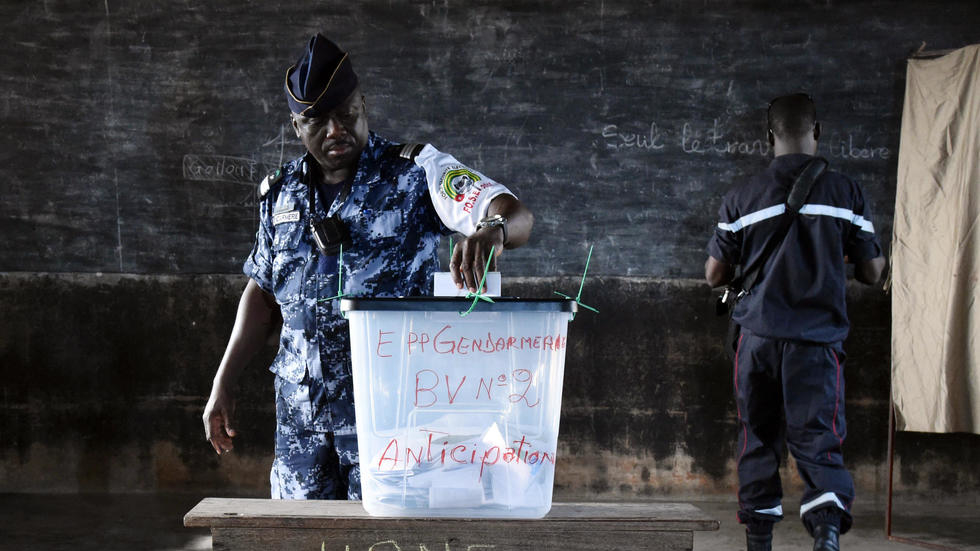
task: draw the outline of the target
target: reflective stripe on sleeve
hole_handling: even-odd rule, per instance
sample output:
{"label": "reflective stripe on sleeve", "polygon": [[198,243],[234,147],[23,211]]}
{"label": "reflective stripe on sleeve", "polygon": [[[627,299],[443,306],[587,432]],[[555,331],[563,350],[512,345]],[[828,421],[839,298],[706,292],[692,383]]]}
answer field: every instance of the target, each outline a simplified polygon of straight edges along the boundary
{"label": "reflective stripe on sleeve", "polygon": [[[874,233],[873,223],[849,209],[826,205],[806,204],[800,209],[800,214],[832,217],[846,220],[857,226],[863,231]],[[718,222],[717,227],[723,230],[735,233],[750,225],[778,216],[784,213],[786,209],[785,204],[780,204],[756,211],[741,217],[732,223]]]}
{"label": "reflective stripe on sleeve", "polygon": [[829,205],[807,204],[800,209],[800,214],[829,216],[846,220],[857,226],[863,231],[874,233],[874,228],[872,222],[860,215],[856,214],[850,209],[835,207]]}
{"label": "reflective stripe on sleeve", "polygon": [[785,204],[780,204],[751,213],[741,217],[737,221],[727,224],[719,221],[718,227],[723,230],[729,231],[734,233],[752,224],[766,220],[780,215],[785,212]]}

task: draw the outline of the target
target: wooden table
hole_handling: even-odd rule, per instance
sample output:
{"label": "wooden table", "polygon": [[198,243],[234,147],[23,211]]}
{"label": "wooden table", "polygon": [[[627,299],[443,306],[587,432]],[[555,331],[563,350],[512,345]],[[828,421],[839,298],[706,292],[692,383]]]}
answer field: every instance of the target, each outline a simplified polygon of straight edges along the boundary
{"label": "wooden table", "polygon": [[562,551],[631,550],[693,550],[693,531],[718,530],[720,524],[693,505],[678,503],[554,503],[550,513],[542,519],[465,519],[372,517],[366,513],[359,502],[205,498],[184,516],[185,527],[210,527],[213,538],[213,549],[256,550],[269,551],[274,549],[340,551],[447,551],[508,550]]}

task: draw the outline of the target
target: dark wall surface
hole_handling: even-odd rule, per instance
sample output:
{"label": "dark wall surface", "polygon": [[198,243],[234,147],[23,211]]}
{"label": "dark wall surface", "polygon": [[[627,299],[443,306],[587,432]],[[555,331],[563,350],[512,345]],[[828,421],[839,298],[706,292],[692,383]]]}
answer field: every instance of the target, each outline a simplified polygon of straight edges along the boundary
{"label": "dark wall surface", "polygon": [[[734,414],[729,371],[720,346],[724,325],[711,315],[711,292],[698,281],[721,195],[734,183],[765,166],[771,154],[764,139],[765,106],[771,96],[803,89],[815,96],[824,131],[820,153],[863,185],[876,210],[875,227],[889,249],[906,57],[925,41],[930,49],[955,48],[979,41],[980,5],[974,0],[942,2],[765,2],[640,2],[601,0],[590,2],[229,2],[51,2],[0,2],[0,236],[0,491],[183,491],[263,495],[267,490],[274,420],[269,348],[240,382],[239,439],[235,454],[219,460],[205,443],[200,416],[230,330],[244,279],[238,274],[257,227],[255,183],[271,168],[303,151],[288,125],[281,78],[311,34],[320,30],[349,50],[364,87],[372,129],[397,140],[430,142],[513,188],[537,216],[532,242],[504,257],[505,291],[529,297],[576,290],[589,245],[595,245],[585,299],[603,313],[582,315],[571,325],[555,496],[630,497],[730,492],[734,484]],[[885,489],[890,322],[889,298],[878,290],[851,288],[853,332],[849,341],[846,458],[863,493],[880,496]],[[909,490],[968,494],[980,488],[978,474],[960,467],[980,461],[978,436],[899,434],[898,486]]]}
{"label": "dark wall surface", "polygon": [[890,235],[906,56],[924,41],[932,48],[960,47],[977,41],[980,4],[972,0],[942,2],[794,2],[691,2],[575,1],[367,2],[7,2],[0,5],[0,76],[4,92],[0,157],[3,168],[0,271],[163,273],[237,273],[257,228],[254,183],[281,161],[303,151],[288,125],[282,78],[312,33],[322,31],[349,50],[367,95],[371,127],[397,140],[428,141],[514,188],[539,217],[532,244],[512,255],[521,276],[559,276],[580,271],[589,244],[596,244],[594,274],[699,278],[705,241],[715,222],[720,195],[734,182],[763,167],[770,151],[764,136],[765,104],[774,95],[803,89],[815,96],[825,133],[820,152],[864,186],[878,212],[875,222],[882,236]]}
{"label": "dark wall surface", "polygon": [[[214,370],[231,328],[244,276],[174,276],[0,274],[0,377],[4,382],[0,427],[0,492],[119,492],[152,491],[267,495],[274,426],[272,375],[266,368],[275,348],[271,347],[250,365],[238,387],[236,452],[219,459],[204,438],[201,416]],[[556,476],[556,498],[649,498],[676,495],[730,494],[734,484],[736,422],[730,368],[720,345],[726,325],[711,313],[711,295],[706,285],[696,281],[602,276],[587,283],[587,298],[602,313],[581,312],[569,326]],[[846,384],[848,433],[844,453],[863,500],[880,499],[887,486],[888,337],[889,299],[880,292],[856,285],[848,290],[855,327],[847,343]],[[980,436],[899,434],[895,483],[897,490],[963,496],[980,496],[980,473],[959,466],[980,463]],[[545,296],[555,289],[570,290],[578,283],[572,279],[527,278],[505,281],[505,293],[523,296]],[[799,479],[786,468],[788,488],[800,489]]]}

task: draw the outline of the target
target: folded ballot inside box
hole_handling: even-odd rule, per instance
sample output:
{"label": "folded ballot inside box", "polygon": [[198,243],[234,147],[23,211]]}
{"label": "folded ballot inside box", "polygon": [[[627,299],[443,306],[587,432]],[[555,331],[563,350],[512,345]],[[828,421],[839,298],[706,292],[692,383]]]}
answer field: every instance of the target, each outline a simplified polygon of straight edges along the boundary
{"label": "folded ballot inside box", "polygon": [[483,302],[464,316],[472,301],[448,298],[411,298],[403,299],[345,299],[341,302],[350,324],[356,414],[364,508],[372,515],[531,518],[543,517],[550,509],[555,466],[564,358],[567,345],[567,324],[576,306],[573,301],[496,298],[493,303]]}

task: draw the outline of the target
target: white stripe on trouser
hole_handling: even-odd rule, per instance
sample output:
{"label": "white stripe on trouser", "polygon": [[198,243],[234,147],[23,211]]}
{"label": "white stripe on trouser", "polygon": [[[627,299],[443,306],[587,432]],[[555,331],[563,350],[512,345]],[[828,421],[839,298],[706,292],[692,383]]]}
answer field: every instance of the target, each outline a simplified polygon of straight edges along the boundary
{"label": "white stripe on trouser", "polygon": [[831,503],[843,511],[847,511],[845,507],[834,493],[830,492],[827,492],[806,503],[801,505],[800,512],[801,519],[805,513],[815,508],[828,503]]}
{"label": "white stripe on trouser", "polygon": [[755,510],[754,513],[766,514],[771,515],[782,516],[783,514],[782,505],[778,505],[772,508]]}

